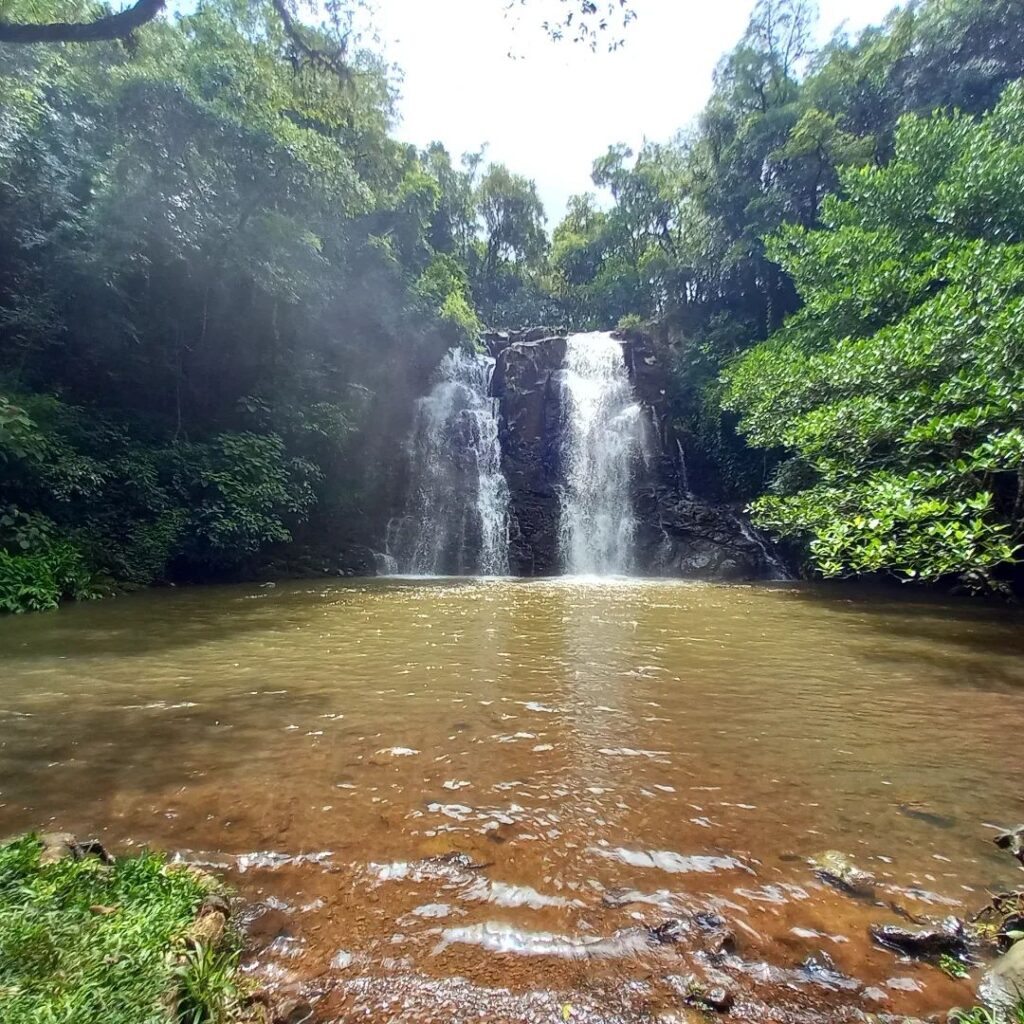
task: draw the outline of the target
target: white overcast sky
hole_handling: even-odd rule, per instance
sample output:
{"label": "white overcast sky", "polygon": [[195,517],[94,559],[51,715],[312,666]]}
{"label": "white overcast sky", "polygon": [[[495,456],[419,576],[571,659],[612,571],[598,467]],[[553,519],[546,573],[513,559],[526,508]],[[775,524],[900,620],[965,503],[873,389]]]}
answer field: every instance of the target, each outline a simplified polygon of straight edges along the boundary
{"label": "white overcast sky", "polygon": [[[644,139],[665,140],[692,121],[710,94],[712,72],[720,56],[737,42],[747,23],[753,0],[632,0],[638,18],[624,31],[625,46],[612,53],[548,39],[540,26],[546,13],[558,9],[557,0],[529,0],[512,22],[505,15],[506,0],[376,0],[373,18],[385,56],[404,71],[398,137],[421,146],[441,140],[455,157],[488,142],[487,159],[508,163],[511,169],[535,180],[549,217],[549,230],[561,218],[569,194],[591,190],[590,163],[612,143],[625,142],[636,148]],[[852,32],[883,19],[897,0],[818,0],[821,14],[817,35],[824,41],[843,23]]]}

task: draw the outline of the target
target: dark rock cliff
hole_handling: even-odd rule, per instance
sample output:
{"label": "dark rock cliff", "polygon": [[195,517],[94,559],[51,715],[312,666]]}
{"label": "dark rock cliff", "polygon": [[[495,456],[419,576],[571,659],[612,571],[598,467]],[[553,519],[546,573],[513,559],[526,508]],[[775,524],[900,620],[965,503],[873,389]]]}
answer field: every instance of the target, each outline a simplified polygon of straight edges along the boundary
{"label": "dark rock cliff", "polygon": [[[690,491],[680,449],[676,443],[664,405],[665,373],[653,344],[640,333],[619,336],[627,369],[649,424],[649,452],[634,468],[633,505],[637,520],[637,564],[640,574],[726,581],[778,577],[786,573],[775,552],[736,509],[707,501]],[[565,474],[561,462],[563,365],[566,351],[566,334],[539,328],[513,334],[489,334],[484,341],[496,361],[491,391],[499,399],[502,464],[510,492],[510,569],[522,575],[554,575],[561,570],[558,546],[559,492]]]}
{"label": "dark rock cliff", "polygon": [[562,477],[558,442],[561,434],[561,377],[566,348],[565,336],[537,336],[531,332],[497,348],[496,364],[492,382],[492,392],[499,401],[499,439],[502,450],[502,466],[510,491],[510,523],[509,556],[511,572],[523,575],[552,575],[559,571],[558,547],[559,487]]}

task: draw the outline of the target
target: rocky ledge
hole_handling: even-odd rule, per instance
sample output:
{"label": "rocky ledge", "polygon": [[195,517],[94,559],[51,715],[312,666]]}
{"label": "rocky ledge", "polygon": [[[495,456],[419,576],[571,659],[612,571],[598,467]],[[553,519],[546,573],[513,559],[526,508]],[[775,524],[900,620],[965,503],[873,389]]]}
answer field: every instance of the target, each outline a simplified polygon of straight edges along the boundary
{"label": "rocky ledge", "polygon": [[[645,416],[650,450],[634,466],[633,504],[637,520],[636,573],[717,581],[733,581],[788,577],[786,569],[769,542],[752,528],[740,509],[707,501],[688,489],[685,469],[663,402],[665,387],[664,370],[650,341],[642,334],[617,335],[623,346],[623,357]],[[484,345],[496,361],[491,390],[499,402],[502,466],[510,491],[510,569],[517,575],[547,575],[559,572],[558,540],[559,490],[565,477],[560,446],[567,333],[563,330],[540,327],[518,332],[493,332],[484,336]]]}

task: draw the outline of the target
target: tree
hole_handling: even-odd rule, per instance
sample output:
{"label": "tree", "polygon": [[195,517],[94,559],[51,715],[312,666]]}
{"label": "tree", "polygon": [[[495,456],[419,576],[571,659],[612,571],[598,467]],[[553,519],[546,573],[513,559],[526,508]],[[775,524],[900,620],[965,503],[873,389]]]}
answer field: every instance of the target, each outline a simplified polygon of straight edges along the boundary
{"label": "tree", "polygon": [[826,576],[885,571],[906,579],[935,581],[951,575],[973,588],[998,587],[1024,541],[1024,213],[1019,181],[1024,169],[1024,82],[1009,86],[995,109],[978,122],[963,114],[903,117],[896,132],[894,159],[885,167],[848,168],[840,174],[845,197],[825,199],[821,228],[787,227],[772,239],[768,252],[792,274],[805,305],[780,330],[729,368],[727,402],[742,415],[740,428],[756,446],[784,448],[790,455],[776,478],[775,493],[753,502],[756,520],[781,535],[806,538],[813,565]]}
{"label": "tree", "polygon": [[249,572],[284,547],[325,564],[317,539],[362,532],[383,474],[383,446],[442,352],[479,332],[463,262],[432,245],[434,221],[445,189],[420,153],[388,137],[394,91],[379,57],[353,49],[346,79],[319,63],[295,59],[291,40],[271,2],[242,5],[214,0],[173,24],[156,22],[140,33],[132,51],[111,41],[78,48],[0,47],[0,431],[0,607],[18,609],[160,579],[207,578]]}
{"label": "tree", "polygon": [[840,190],[840,167],[884,163],[891,157],[896,123],[901,114],[959,107],[975,114],[989,110],[1007,83],[1024,74],[1024,14],[1019,0],[918,0],[851,40],[841,33],[817,53],[809,45],[814,6],[801,0],[764,0],[756,5],[744,36],[717,67],[712,95],[693,129],[664,145],[646,144],[636,157],[617,145],[595,162],[595,183],[609,191],[610,209],[573,209],[554,233],[552,256],[555,290],[577,323],[606,328],[638,318],[651,322],[669,343],[663,359],[677,367],[673,383],[675,429],[685,442],[693,479],[716,496],[746,500],[758,493],[769,481],[776,454],[750,451],[733,432],[734,415],[721,407],[720,371],[724,364],[774,331],[801,305],[789,273],[766,252],[764,239],[789,224],[817,227],[824,199]]}
{"label": "tree", "polygon": [[[0,42],[19,45],[46,43],[82,43],[131,38],[138,29],[158,16],[166,7],[166,0],[137,0],[132,6],[115,13],[104,13],[91,20],[36,20],[34,9],[28,21],[0,19]],[[567,37],[576,42],[584,42],[595,50],[599,38],[607,34],[610,24],[620,23],[624,29],[636,15],[627,0],[610,0],[603,6],[592,0],[557,0],[558,5],[543,23],[543,28],[556,40]],[[274,0],[274,7],[297,53],[306,59],[338,72],[344,72],[344,47],[330,49],[310,43],[306,29],[298,22],[299,5],[297,0]],[[346,20],[350,5],[334,3],[325,8],[334,20]],[[621,37],[615,35],[608,44],[612,50],[621,44]],[[517,0],[521,7],[529,0]]]}
{"label": "tree", "polygon": [[135,4],[117,13],[107,13],[88,21],[13,22],[6,19],[0,20],[0,43],[19,44],[68,42],[81,43],[127,38],[143,25],[152,20],[165,8],[166,0],[136,0]]}
{"label": "tree", "polygon": [[513,327],[550,320],[553,311],[546,280],[547,237],[544,229],[545,213],[534,182],[512,172],[504,164],[490,164],[480,179],[474,193],[477,217],[482,233],[481,239],[475,243],[470,262],[472,289],[475,300],[487,322]]}
{"label": "tree", "polygon": [[546,243],[544,228],[545,215],[534,182],[512,172],[503,164],[492,164],[483,176],[476,190],[476,206],[484,228],[485,266],[488,273],[494,273],[501,263],[529,266],[536,264],[544,254]]}

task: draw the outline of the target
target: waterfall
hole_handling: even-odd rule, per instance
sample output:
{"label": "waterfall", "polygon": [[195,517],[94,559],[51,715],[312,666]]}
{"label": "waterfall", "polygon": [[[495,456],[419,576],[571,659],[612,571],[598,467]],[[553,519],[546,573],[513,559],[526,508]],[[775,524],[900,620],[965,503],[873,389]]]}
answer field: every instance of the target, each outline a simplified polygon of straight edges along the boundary
{"label": "waterfall", "polygon": [[418,400],[409,442],[410,485],[405,514],[388,525],[387,549],[401,573],[497,575],[508,573],[508,486],[502,473],[498,431],[497,402],[488,395],[495,360],[454,348],[442,359],[429,394]]}
{"label": "waterfall", "polygon": [[743,514],[735,513],[732,517],[741,535],[747,540],[758,548],[764,561],[765,568],[769,574],[766,578],[775,581],[791,581],[795,578],[792,572],[785,563],[778,555],[762,533],[754,528]]}
{"label": "waterfall", "polygon": [[692,491],[690,486],[688,469],[684,447],[681,441],[677,437],[676,442],[678,458],[679,483],[683,494],[688,497],[692,495]]}
{"label": "waterfall", "polygon": [[630,495],[635,460],[641,450],[642,436],[641,411],[626,370],[621,344],[605,333],[575,334],[568,337],[564,371],[561,448],[565,481],[560,510],[559,535],[561,556],[565,571],[571,574],[626,574],[633,568],[636,521]]}

